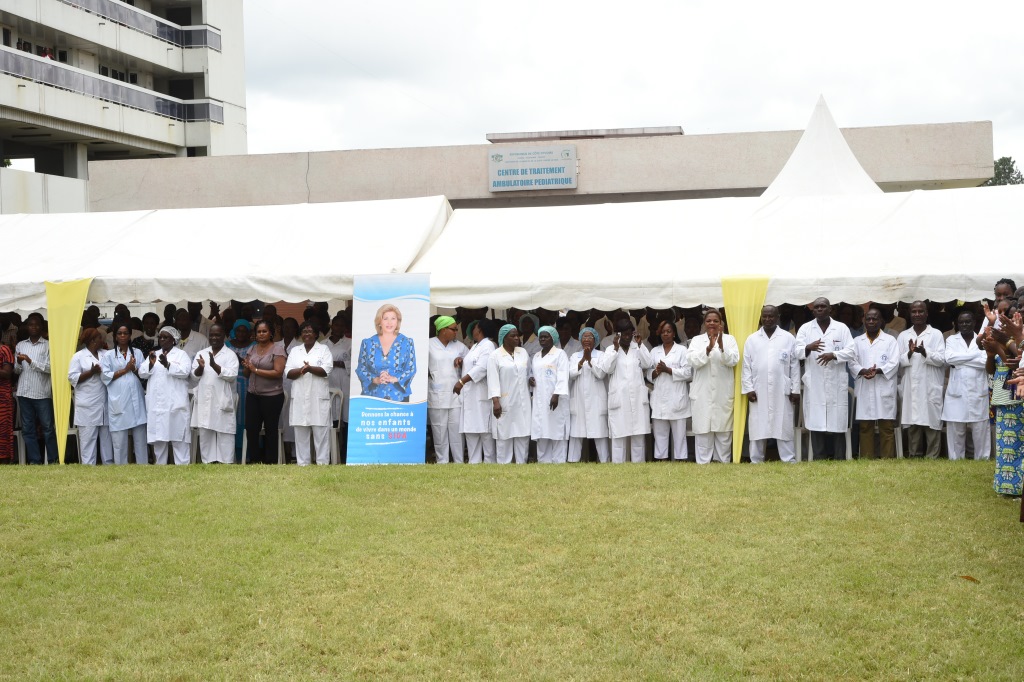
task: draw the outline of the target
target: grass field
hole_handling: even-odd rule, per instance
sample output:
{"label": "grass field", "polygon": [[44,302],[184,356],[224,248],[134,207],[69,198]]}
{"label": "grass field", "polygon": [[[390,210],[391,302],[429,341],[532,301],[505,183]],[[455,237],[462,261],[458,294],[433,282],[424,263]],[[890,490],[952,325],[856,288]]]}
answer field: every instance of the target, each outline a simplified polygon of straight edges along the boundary
{"label": "grass field", "polygon": [[2,679],[344,679],[351,678],[616,680],[627,679],[1020,679],[1024,671],[1024,524],[1018,523],[1019,503],[997,497],[991,490],[992,464],[986,462],[865,461],[784,466],[700,466],[679,464],[494,467],[98,467],[6,467],[0,470],[4,501],[0,505],[0,625],[4,642],[0,671]]}

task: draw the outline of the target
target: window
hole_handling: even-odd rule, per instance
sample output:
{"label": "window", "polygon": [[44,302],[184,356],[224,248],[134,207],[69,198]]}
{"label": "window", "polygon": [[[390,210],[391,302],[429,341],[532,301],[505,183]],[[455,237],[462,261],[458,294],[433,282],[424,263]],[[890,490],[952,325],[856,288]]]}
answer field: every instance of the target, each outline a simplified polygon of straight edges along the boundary
{"label": "window", "polygon": [[138,74],[136,73],[129,73],[128,76],[128,82],[132,84],[137,84],[138,82]]}
{"label": "window", "polygon": [[2,37],[3,45],[7,47],[12,47],[12,33],[11,29],[5,27],[2,31]]}
{"label": "window", "polygon": [[68,51],[64,50],[58,50],[58,61],[62,63],[68,63]]}
{"label": "window", "polygon": [[100,66],[99,68],[99,72],[101,76],[109,77],[110,73],[108,67],[104,66]]}

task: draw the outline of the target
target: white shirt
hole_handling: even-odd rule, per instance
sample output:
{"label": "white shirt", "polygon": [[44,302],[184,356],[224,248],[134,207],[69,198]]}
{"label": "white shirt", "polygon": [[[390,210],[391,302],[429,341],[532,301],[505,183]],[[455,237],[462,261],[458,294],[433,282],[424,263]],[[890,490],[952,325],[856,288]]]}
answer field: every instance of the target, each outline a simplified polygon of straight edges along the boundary
{"label": "white shirt", "polygon": [[[853,341],[848,326],[832,318],[823,333],[817,320],[812,319],[800,327],[796,336],[796,349],[798,360],[805,361],[802,382],[803,408],[804,423],[807,430],[817,432],[846,432],[848,423],[848,392],[849,382],[846,365],[854,356]],[[823,366],[818,364],[818,357],[825,353],[834,353],[837,358]],[[818,340],[822,340],[822,350],[807,353],[806,346]]]}
{"label": "white shirt", "polygon": [[454,393],[453,389],[462,376],[462,370],[455,367],[455,360],[466,356],[470,350],[459,340],[453,340],[446,346],[436,336],[428,341],[428,408],[448,409],[459,406],[461,402],[461,394]]}
{"label": "white shirt", "polygon": [[284,372],[286,376],[292,369],[301,369],[306,362],[312,367],[321,367],[327,372],[327,376],[320,377],[312,373],[307,373],[296,379],[291,380],[289,408],[289,425],[294,426],[331,426],[329,376],[333,369],[333,358],[329,349],[323,344],[315,342],[307,353],[304,343],[300,342],[289,352]]}
{"label": "white shirt", "polygon": [[101,364],[105,351],[99,351],[98,357],[94,357],[86,347],[73,355],[69,364],[68,378],[74,390],[74,426],[102,426],[107,425],[106,404],[107,396],[101,373],[97,373],[80,383],[81,374],[90,370],[94,367]]}
{"label": "white shirt", "polygon": [[137,369],[141,368],[146,359],[138,348],[129,347],[127,357],[121,354],[117,348],[101,355],[102,379],[107,388],[107,417],[111,431],[121,431],[145,424],[147,420],[145,398],[145,394],[138,376],[131,371],[114,380],[114,374],[127,366],[128,361],[134,358]]}
{"label": "white shirt", "polygon": [[582,344],[578,339],[571,337],[565,344],[561,346],[562,351],[565,353],[567,358],[569,358],[578,351],[582,351]]}
{"label": "white shirt", "polygon": [[179,442],[189,440],[190,408],[188,389],[191,369],[191,361],[188,355],[179,348],[173,347],[167,352],[168,368],[164,367],[159,361],[160,349],[154,349],[157,359],[151,368],[148,357],[139,368],[139,376],[143,379],[148,379],[146,397],[147,411],[147,434],[149,443],[170,441]]}
{"label": "white shirt", "polygon": [[721,334],[722,348],[716,343],[709,355],[707,349],[709,338],[705,333],[692,338],[687,354],[687,360],[693,369],[693,378],[690,385],[690,395],[692,410],[692,431],[696,434],[731,432],[733,428],[733,406],[735,390],[735,367],[739,362],[739,349],[734,337],[725,333]]}
{"label": "white shirt", "polygon": [[[236,433],[236,391],[235,387],[239,366],[238,356],[225,344],[218,353],[213,354],[212,347],[204,348],[197,353],[191,364],[191,376],[195,379],[200,357],[206,363],[194,391],[195,395],[191,418],[191,426],[229,434]],[[210,362],[211,353],[221,369],[220,374],[211,368]]]}
{"label": "white shirt", "polygon": [[644,380],[644,371],[652,366],[650,352],[643,346],[631,341],[628,352],[621,347],[616,352],[614,345],[605,352],[600,359],[601,368],[608,376],[608,399],[609,435],[612,439],[651,433],[651,429],[648,390]]}
{"label": "white shirt", "polygon": [[[569,436],[570,418],[569,409],[568,358],[560,348],[552,347],[545,356],[540,351],[532,357],[532,373],[535,383],[533,395],[531,438],[536,439],[567,440]],[[553,395],[560,395],[558,405],[554,410],[550,409],[550,401]]]}
{"label": "white shirt", "polygon": [[990,406],[989,393],[989,376],[986,370],[987,352],[976,345],[977,335],[973,335],[970,342],[965,342],[961,334],[958,332],[946,339],[945,352],[945,361],[949,366],[949,378],[941,415],[943,420],[953,422],[976,422],[988,419]]}
{"label": "white shirt", "polygon": [[515,347],[514,354],[510,354],[502,347],[491,353],[488,361],[487,378],[488,398],[499,398],[501,409],[501,418],[492,419],[492,434],[496,439],[503,440],[518,437],[529,437],[531,432],[531,405],[528,382],[529,374],[529,357],[523,347]]}
{"label": "white shirt", "polygon": [[[15,371],[19,376],[16,396],[33,399],[46,399],[51,398],[52,394],[50,371],[50,358],[48,341],[41,337],[34,343],[29,339],[18,342],[15,349]],[[16,356],[23,354],[32,359],[32,363],[18,360]]]}
{"label": "white shirt", "polygon": [[795,347],[796,341],[793,335],[778,327],[769,338],[762,327],[748,338],[744,348],[741,375],[741,389],[744,394],[755,392],[758,400],[749,402],[749,436],[751,440],[776,439],[790,442],[793,438],[795,407],[788,396],[800,393],[800,366]]}
{"label": "white shirt", "polygon": [[[651,351],[651,359],[652,365],[646,374],[654,386],[650,396],[652,419],[675,420],[691,417],[691,408],[689,394],[690,382],[693,377],[693,370],[687,361],[687,348],[679,343],[674,343],[667,355],[662,344],[656,345]],[[663,373],[654,379],[653,373],[660,360],[673,370],[671,374]]]}
{"label": "white shirt", "polygon": [[489,358],[496,348],[492,340],[485,338],[469,349],[463,361],[462,376],[469,376],[472,380],[461,388],[462,408],[460,433],[478,434],[491,432],[492,407],[487,384],[487,375]]}
{"label": "white shirt", "polygon": [[593,348],[590,362],[585,362],[580,366],[583,356],[582,350],[575,353],[569,358],[568,367],[570,395],[570,436],[577,438],[608,438],[608,395],[605,372],[601,368],[602,351]]}
{"label": "white shirt", "polygon": [[[939,331],[927,325],[919,336],[912,326],[900,333],[897,340],[899,352],[900,372],[901,376],[899,390],[902,402],[901,421],[902,425],[923,425],[935,430],[941,429],[941,413],[943,386],[945,379],[945,342]],[[909,342],[912,338],[917,344],[924,347],[926,355],[916,352],[908,359]]]}
{"label": "white shirt", "polygon": [[[855,418],[859,420],[891,420],[896,418],[897,377],[899,366],[899,348],[896,340],[892,336],[880,331],[873,343],[866,333],[854,339],[855,357],[849,361],[849,373],[855,377],[855,395],[857,402]],[[859,375],[859,371],[875,366],[879,372],[871,380]]]}

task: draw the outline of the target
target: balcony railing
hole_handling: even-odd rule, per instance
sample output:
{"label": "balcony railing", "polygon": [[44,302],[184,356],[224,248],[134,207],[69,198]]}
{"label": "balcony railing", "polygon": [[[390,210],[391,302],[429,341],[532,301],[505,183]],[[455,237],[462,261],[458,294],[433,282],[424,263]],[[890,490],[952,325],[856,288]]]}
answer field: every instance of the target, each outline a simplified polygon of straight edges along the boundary
{"label": "balcony railing", "polygon": [[151,36],[179,47],[188,48],[208,47],[221,52],[221,35],[217,30],[207,26],[192,26],[182,27],[140,10],[133,6],[111,0],[59,0],[66,4],[82,9],[105,19]]}
{"label": "balcony railing", "polygon": [[181,100],[108,78],[92,74],[64,64],[0,46],[0,72],[98,99],[181,121],[208,121],[224,124],[224,107],[212,100]]}

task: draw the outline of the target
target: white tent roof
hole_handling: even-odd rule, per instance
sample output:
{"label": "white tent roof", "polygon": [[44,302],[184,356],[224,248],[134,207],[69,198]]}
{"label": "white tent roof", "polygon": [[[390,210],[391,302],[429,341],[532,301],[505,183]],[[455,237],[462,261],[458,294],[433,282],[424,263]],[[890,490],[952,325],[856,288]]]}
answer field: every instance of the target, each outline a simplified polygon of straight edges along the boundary
{"label": "white tent roof", "polygon": [[91,301],[146,302],[155,301],[253,299],[293,301],[351,297],[353,274],[404,272],[442,230],[451,210],[444,196],[384,201],[74,214],[17,215],[0,217],[0,228],[8,244],[24,244],[13,252],[0,275],[0,310],[30,310],[45,307],[45,282],[94,277],[89,296]]}

